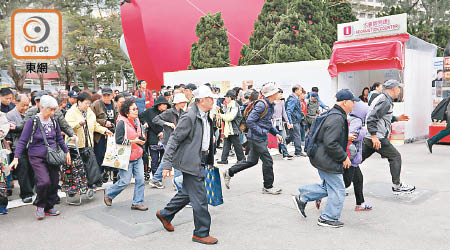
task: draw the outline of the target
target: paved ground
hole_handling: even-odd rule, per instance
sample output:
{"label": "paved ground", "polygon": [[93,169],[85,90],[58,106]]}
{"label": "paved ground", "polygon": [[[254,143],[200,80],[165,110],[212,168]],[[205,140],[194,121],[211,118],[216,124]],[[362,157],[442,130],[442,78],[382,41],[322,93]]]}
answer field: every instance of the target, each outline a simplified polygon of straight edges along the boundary
{"label": "paved ground", "polygon": [[224,204],[218,207],[211,207],[212,221],[211,234],[219,239],[219,244],[215,246],[204,246],[191,241],[193,226],[191,210],[187,207],[176,219],[176,228],[174,233],[165,232],[154,217],[154,212],[165,204],[174,193],[169,180],[164,180],[167,188],[163,190],[146,189],[146,203],[150,208],[150,212],[139,212],[129,210],[133,189],[132,185],[116,198],[112,207],[108,208],[104,206],[102,192],[97,193],[94,200],[84,202],[82,206],[58,205],[63,215],[38,221],[34,217],[34,207],[28,206],[11,209],[9,214],[0,218],[1,249],[259,249],[333,249],[381,249],[385,250],[416,249],[450,249],[450,221],[448,214],[450,207],[450,165],[448,161],[450,146],[435,146],[433,155],[428,154],[423,143],[398,146],[403,156],[402,180],[417,186],[417,191],[413,195],[396,197],[391,194],[390,176],[387,160],[375,156],[364,163],[362,170],[364,174],[366,202],[375,208],[370,212],[353,212],[355,202],[352,189],[346,200],[342,217],[345,227],[340,229],[331,229],[319,227],[316,223],[319,213],[312,204],[308,204],[306,220],[299,216],[292,203],[291,194],[296,193],[297,186],[316,182],[320,179],[315,169],[310,166],[307,158],[298,158],[292,161],[283,161],[280,156],[275,156],[275,184],[283,188],[284,192],[278,196],[263,195],[260,191],[262,186],[262,173],[260,165],[236,175],[232,180],[231,190],[224,190]]}

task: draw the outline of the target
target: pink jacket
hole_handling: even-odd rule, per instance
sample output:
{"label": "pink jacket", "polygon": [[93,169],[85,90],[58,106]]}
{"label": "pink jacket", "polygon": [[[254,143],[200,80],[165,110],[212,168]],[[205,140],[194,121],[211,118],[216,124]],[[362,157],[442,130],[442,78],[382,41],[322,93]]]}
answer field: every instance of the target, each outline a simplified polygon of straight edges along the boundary
{"label": "pink jacket", "polygon": [[[142,135],[142,130],[139,119],[137,118],[133,121],[121,115],[120,114],[117,120],[116,135],[116,143],[125,145],[129,145],[131,144],[132,150],[130,157],[130,161],[137,160],[143,156],[143,148],[139,145],[130,143],[130,141],[135,139]],[[126,138],[124,138],[125,131],[126,129]],[[137,123],[137,128],[136,126]]]}

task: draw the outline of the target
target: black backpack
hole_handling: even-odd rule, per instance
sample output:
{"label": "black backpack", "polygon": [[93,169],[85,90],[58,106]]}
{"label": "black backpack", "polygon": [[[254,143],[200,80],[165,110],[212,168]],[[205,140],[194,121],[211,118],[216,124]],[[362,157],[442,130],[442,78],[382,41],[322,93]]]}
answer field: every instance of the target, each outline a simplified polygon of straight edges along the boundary
{"label": "black backpack", "polygon": [[336,110],[331,109],[331,110],[325,112],[320,115],[315,119],[310,128],[309,132],[306,136],[305,141],[305,149],[304,149],[308,156],[309,157],[314,157],[316,151],[318,147],[318,143],[316,141],[318,135],[323,124],[323,123],[328,116],[334,114],[340,114],[340,112]]}
{"label": "black backpack", "polygon": [[250,113],[258,102],[263,102],[265,105],[265,109],[261,114],[259,118],[260,119],[264,118],[267,115],[268,111],[268,106],[267,102],[263,99],[259,99],[261,100],[256,100],[252,102],[244,109],[242,117],[240,123],[239,127],[243,133],[247,133],[248,131],[248,127],[246,121]]}

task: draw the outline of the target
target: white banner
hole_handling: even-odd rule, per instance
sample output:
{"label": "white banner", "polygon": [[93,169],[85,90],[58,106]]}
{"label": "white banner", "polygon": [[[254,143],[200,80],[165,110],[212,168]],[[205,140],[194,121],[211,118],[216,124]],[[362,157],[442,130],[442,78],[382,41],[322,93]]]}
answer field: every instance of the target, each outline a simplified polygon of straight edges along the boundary
{"label": "white banner", "polygon": [[338,24],[338,41],[354,40],[375,37],[383,36],[387,36],[407,33],[407,14],[406,13],[402,14],[383,17],[367,20],[359,21],[348,23]]}

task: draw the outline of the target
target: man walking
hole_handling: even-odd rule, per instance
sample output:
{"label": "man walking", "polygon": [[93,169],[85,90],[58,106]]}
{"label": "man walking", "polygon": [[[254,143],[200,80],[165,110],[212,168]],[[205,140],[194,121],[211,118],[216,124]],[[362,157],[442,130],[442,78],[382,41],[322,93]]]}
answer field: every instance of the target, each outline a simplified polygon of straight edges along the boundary
{"label": "man walking", "polygon": [[229,190],[231,178],[237,173],[254,166],[257,164],[259,159],[261,159],[263,163],[262,167],[263,171],[264,186],[262,190],[264,194],[271,194],[276,195],[281,193],[282,189],[273,186],[274,179],[273,166],[273,160],[268,150],[268,132],[276,136],[281,143],[284,141],[280,133],[274,128],[271,120],[274,112],[274,102],[278,97],[278,89],[274,83],[270,82],[263,85],[262,92],[264,98],[257,102],[249,113],[248,117],[246,121],[248,128],[248,133],[247,135],[248,143],[247,147],[250,147],[250,152],[247,161],[239,163],[230,168],[223,173],[225,186]]}
{"label": "man walking", "polygon": [[397,117],[393,116],[394,99],[398,98],[401,91],[401,89],[404,85],[396,80],[389,80],[384,83],[384,90],[373,102],[369,108],[369,112],[367,118],[367,123],[368,135],[364,138],[362,152],[363,161],[371,156],[375,152],[388,159],[393,183],[392,190],[394,194],[411,193],[415,191],[415,186],[410,186],[400,181],[401,168],[402,162],[401,155],[395,147],[390,143],[389,139],[391,132],[391,123],[399,121],[408,121],[409,117],[405,115],[401,115]]}
{"label": "man walking", "polygon": [[295,150],[295,156],[298,157],[303,156],[307,156],[302,152],[301,141],[302,141],[301,136],[301,132],[302,128],[301,123],[304,118],[302,111],[302,106],[301,102],[300,97],[302,93],[303,89],[300,85],[297,84],[292,87],[292,94],[288,98],[286,102],[286,111],[288,119],[290,124],[293,124],[293,128],[291,130],[291,136],[293,139]]}
{"label": "man walking", "polygon": [[229,90],[225,96],[226,107],[224,107],[224,114],[217,114],[225,123],[223,132],[224,136],[224,144],[222,153],[221,157],[221,161],[216,162],[219,164],[228,164],[228,156],[231,149],[231,145],[233,145],[237,157],[237,161],[242,162],[246,160],[244,155],[243,148],[239,140],[240,130],[239,126],[242,119],[242,116],[240,112],[240,107],[236,101],[236,94],[234,90]]}
{"label": "man walking", "polygon": [[213,95],[211,90],[208,86],[202,85],[194,93],[196,100],[186,114],[181,117],[168,143],[165,156],[163,158],[163,177],[169,177],[172,167],[179,170],[183,173],[183,186],[167,205],[163,210],[157,211],[156,216],[161,222],[166,230],[170,232],[175,231],[171,222],[175,215],[190,202],[193,208],[194,222],[195,228],[193,234],[192,241],[204,244],[216,244],[219,240],[209,235],[211,219],[208,209],[205,184],[205,165],[214,163],[214,154],[213,125],[208,113],[213,108]]}
{"label": "man walking", "polygon": [[[318,129],[318,133],[313,143],[318,146],[313,155],[309,155],[311,164],[318,169],[319,176],[322,180],[322,184],[315,184],[303,186],[299,188],[300,194],[293,196],[294,203],[300,214],[306,218],[305,209],[307,202],[318,200],[328,196],[327,203],[318,220],[318,225],[336,228],[341,227],[345,224],[339,221],[345,198],[345,187],[343,179],[344,168],[351,168],[351,162],[347,154],[346,150],[348,142],[348,126],[347,115],[353,110],[354,102],[359,100],[348,90],[341,90],[336,95],[337,103],[326,115],[322,124]],[[315,131],[311,131],[308,136],[312,136]]]}

